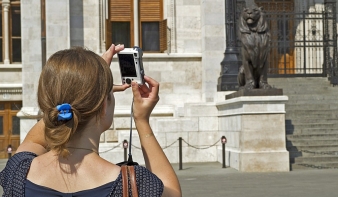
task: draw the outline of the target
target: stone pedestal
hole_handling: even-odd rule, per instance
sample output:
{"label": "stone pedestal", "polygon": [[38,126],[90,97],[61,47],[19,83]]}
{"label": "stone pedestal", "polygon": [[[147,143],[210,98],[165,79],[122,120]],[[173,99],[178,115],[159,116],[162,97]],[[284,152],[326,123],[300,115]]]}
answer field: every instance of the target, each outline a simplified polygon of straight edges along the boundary
{"label": "stone pedestal", "polygon": [[286,149],[285,126],[285,104],[288,100],[288,96],[242,96],[217,103],[219,124],[219,131],[225,134],[227,139],[226,150],[226,165],[236,169],[242,172],[278,172],[289,171],[289,154]]}

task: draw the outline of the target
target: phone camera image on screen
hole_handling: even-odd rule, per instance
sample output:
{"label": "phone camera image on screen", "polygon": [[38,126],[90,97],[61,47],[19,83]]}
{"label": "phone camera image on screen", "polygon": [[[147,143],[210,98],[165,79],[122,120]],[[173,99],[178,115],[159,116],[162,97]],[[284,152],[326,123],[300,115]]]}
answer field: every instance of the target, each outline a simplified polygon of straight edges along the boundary
{"label": "phone camera image on screen", "polygon": [[125,76],[132,77],[137,77],[136,70],[134,63],[134,59],[133,54],[120,54],[118,55],[119,57],[121,73],[122,77],[127,77]]}

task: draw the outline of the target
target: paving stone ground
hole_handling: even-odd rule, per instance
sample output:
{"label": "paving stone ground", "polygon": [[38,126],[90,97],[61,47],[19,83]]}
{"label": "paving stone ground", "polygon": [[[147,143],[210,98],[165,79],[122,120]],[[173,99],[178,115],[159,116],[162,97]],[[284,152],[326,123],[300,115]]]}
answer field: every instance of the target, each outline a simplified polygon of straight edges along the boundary
{"label": "paving stone ground", "polygon": [[183,170],[178,170],[179,168],[178,164],[172,164],[179,178],[184,197],[261,197],[338,197],[338,169],[332,170],[328,169],[322,170],[317,169],[303,170],[298,170],[287,172],[261,173],[243,173],[231,168],[222,168],[221,163],[187,163],[183,165]]}
{"label": "paving stone ground", "polygon": [[[331,170],[329,169],[321,170],[317,169],[303,170],[297,170],[289,172],[259,173],[243,173],[231,168],[222,168],[221,164],[217,162],[212,163],[184,163],[181,171],[178,164],[172,164],[179,178],[183,193],[183,197],[269,197],[338,197],[338,169]],[[6,164],[6,160],[0,160],[0,170],[2,170]],[[2,196],[2,189],[0,186],[0,193]]]}

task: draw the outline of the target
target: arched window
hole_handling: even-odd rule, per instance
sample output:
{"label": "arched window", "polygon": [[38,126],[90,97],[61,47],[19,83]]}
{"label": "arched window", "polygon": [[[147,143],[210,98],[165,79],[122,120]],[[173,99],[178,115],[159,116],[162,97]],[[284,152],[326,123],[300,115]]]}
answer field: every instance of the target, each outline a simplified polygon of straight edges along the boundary
{"label": "arched window", "polygon": [[263,9],[266,13],[266,16],[269,22],[269,26],[271,35],[271,50],[269,58],[270,66],[269,70],[269,74],[295,74],[295,64],[294,41],[294,14],[286,14],[294,12],[294,4],[293,0],[254,0],[259,7],[263,7]]}

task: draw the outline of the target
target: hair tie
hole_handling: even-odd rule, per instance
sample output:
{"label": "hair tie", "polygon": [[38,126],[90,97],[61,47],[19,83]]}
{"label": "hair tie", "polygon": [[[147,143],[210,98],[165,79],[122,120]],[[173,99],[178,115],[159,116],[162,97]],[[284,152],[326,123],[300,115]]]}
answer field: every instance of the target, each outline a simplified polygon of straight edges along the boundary
{"label": "hair tie", "polygon": [[63,103],[65,104],[57,105],[57,107],[56,107],[59,112],[58,117],[58,121],[65,120],[70,120],[72,118],[71,105],[67,103]]}

